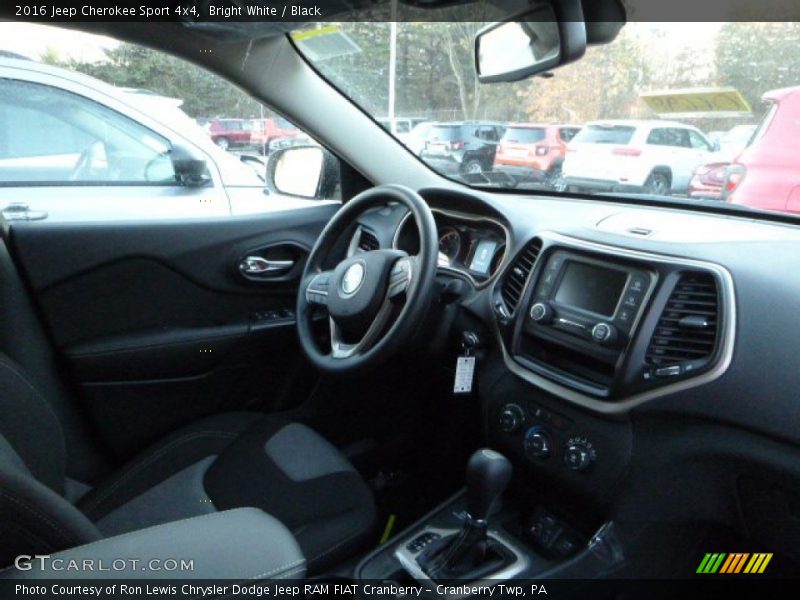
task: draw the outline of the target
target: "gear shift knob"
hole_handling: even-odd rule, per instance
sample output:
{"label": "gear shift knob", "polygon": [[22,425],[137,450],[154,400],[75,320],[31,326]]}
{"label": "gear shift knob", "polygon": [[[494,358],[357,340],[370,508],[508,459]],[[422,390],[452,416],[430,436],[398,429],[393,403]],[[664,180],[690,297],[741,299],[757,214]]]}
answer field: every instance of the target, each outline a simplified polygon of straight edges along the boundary
{"label": "gear shift knob", "polygon": [[483,448],[475,452],[468,461],[466,473],[467,497],[467,511],[473,520],[487,520],[493,502],[503,493],[509,482],[512,472],[512,465],[503,455],[490,449]]}

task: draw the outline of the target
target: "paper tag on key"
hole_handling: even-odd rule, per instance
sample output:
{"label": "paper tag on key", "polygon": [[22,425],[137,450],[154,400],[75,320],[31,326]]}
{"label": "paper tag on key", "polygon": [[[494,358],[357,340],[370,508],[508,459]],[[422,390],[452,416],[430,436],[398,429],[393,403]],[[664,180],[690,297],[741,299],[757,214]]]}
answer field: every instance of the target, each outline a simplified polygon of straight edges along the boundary
{"label": "paper tag on key", "polygon": [[473,384],[475,365],[475,356],[459,356],[457,361],[454,384],[454,394],[466,394],[471,393]]}

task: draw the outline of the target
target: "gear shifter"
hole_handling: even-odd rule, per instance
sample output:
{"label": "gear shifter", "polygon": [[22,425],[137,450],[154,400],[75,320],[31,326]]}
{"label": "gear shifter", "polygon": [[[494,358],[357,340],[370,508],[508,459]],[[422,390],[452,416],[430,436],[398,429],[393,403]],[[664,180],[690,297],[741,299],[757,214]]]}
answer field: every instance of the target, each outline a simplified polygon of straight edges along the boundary
{"label": "gear shifter", "polygon": [[512,464],[501,454],[489,449],[482,449],[475,452],[468,461],[466,472],[467,500],[467,509],[469,517],[474,521],[487,521],[493,503],[504,491],[510,480],[512,472]]}
{"label": "gear shifter", "polygon": [[510,481],[512,470],[511,463],[502,455],[490,449],[482,449],[475,452],[468,462],[466,474],[467,494],[467,513],[462,530],[458,533],[444,538],[424,551],[417,560],[421,568],[434,580],[461,579],[476,579],[482,575],[498,570],[508,561],[508,552],[504,547],[487,536],[488,520],[492,505],[501,495]]}

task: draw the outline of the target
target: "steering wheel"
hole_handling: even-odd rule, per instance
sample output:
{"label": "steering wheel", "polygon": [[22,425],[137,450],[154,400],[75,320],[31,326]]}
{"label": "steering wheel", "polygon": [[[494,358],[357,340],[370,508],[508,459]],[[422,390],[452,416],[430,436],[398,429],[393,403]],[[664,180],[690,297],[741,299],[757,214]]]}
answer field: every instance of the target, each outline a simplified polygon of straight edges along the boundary
{"label": "steering wheel", "polygon": [[[301,347],[308,358],[319,370],[341,373],[379,364],[398,351],[414,333],[415,328],[425,315],[433,295],[438,255],[437,231],[433,216],[426,202],[415,191],[400,185],[384,185],[362,192],[344,205],[323,230],[309,255],[301,281],[297,302],[297,326]],[[409,210],[417,226],[420,241],[419,254],[412,256],[397,249],[380,249],[354,255],[343,260],[332,269],[322,270],[333,247],[341,246],[342,236],[351,231],[359,216],[369,209],[385,205],[390,202],[399,203]],[[313,316],[320,306],[327,311],[330,330],[330,348],[322,351],[316,341],[312,326]]]}

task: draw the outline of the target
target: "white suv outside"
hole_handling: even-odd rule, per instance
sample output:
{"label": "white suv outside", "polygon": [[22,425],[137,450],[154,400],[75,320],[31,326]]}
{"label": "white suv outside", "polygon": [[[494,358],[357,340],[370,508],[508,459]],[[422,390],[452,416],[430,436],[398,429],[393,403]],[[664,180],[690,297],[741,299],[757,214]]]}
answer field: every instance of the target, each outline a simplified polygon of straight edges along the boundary
{"label": "white suv outside", "polygon": [[562,169],[566,186],[574,190],[640,192],[657,195],[686,192],[694,170],[697,166],[712,161],[715,147],[699,129],[682,123],[657,120],[607,120],[588,123],[569,143]]}

